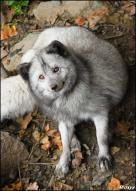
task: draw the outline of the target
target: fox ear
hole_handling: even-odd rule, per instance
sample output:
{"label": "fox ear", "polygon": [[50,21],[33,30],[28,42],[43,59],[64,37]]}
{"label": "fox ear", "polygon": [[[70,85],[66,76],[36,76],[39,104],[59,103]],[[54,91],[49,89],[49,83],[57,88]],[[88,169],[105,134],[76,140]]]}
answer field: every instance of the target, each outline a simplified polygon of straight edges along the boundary
{"label": "fox ear", "polygon": [[56,40],[55,40],[51,42],[48,46],[46,50],[47,53],[50,54],[57,54],[63,57],[67,57],[69,53],[68,52],[67,48],[64,46],[66,45],[64,45],[60,42]]}
{"label": "fox ear", "polygon": [[25,81],[28,81],[29,79],[29,69],[31,65],[31,63],[22,63],[17,66],[17,71],[22,77]]}

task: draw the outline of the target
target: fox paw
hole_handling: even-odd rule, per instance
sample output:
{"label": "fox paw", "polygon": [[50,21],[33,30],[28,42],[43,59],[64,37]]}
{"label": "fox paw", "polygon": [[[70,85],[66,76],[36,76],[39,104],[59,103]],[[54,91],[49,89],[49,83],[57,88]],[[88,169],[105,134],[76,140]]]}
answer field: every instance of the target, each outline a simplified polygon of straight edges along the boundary
{"label": "fox paw", "polygon": [[55,175],[56,173],[57,177],[61,178],[65,177],[65,176],[69,171],[69,165],[67,164],[62,164],[58,163],[55,170]]}
{"label": "fox paw", "polygon": [[108,156],[100,156],[99,159],[99,166],[102,171],[104,171],[109,170],[112,166],[111,160],[111,156],[107,155]]}
{"label": "fox paw", "polygon": [[63,153],[57,165],[56,166],[55,172],[58,177],[60,178],[65,177],[65,175],[69,172],[69,168],[70,156],[70,152],[66,153]]}

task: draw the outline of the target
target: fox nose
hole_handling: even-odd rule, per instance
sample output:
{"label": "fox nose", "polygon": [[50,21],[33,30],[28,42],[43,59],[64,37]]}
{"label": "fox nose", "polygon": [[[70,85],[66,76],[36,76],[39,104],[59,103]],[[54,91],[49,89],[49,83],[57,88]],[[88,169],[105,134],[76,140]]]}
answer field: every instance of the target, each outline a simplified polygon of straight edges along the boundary
{"label": "fox nose", "polygon": [[51,89],[55,91],[57,90],[58,86],[56,84],[52,86]]}

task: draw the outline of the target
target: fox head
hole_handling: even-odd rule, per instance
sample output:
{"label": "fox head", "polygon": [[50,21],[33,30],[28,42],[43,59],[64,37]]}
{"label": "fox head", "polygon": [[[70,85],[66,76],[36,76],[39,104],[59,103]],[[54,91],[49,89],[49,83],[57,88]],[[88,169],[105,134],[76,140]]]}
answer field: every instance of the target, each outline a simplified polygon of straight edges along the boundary
{"label": "fox head", "polygon": [[44,99],[46,97],[54,98],[66,92],[71,89],[76,81],[77,75],[76,73],[75,60],[71,54],[66,46],[60,42],[55,40],[51,42],[48,46],[40,50],[32,49],[25,53],[23,57],[22,56],[21,64],[18,65],[17,70],[25,81],[28,83],[30,89],[35,96],[40,99]]}

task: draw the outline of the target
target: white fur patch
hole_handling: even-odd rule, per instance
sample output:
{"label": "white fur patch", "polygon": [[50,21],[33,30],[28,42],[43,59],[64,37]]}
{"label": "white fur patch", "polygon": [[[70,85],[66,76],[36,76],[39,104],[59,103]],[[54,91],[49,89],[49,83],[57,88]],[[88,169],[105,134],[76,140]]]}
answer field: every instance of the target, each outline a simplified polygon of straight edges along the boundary
{"label": "white fur patch", "polygon": [[29,50],[22,56],[21,63],[27,63],[31,62],[31,61],[35,55],[35,51],[32,49]]}
{"label": "white fur patch", "polygon": [[28,90],[28,88],[26,84],[23,80],[20,75],[15,76],[11,77],[1,80],[1,121],[6,118],[13,118],[21,116],[27,112],[28,112],[32,111],[35,105],[35,103],[32,96],[30,94]]}

